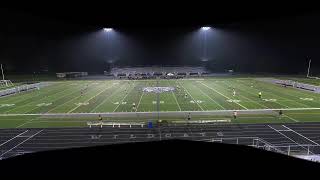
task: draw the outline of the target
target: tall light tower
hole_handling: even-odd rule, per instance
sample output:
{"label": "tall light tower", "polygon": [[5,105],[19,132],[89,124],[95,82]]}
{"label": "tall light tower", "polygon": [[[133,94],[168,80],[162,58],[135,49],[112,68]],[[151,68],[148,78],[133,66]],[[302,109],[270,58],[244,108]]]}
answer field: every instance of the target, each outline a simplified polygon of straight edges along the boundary
{"label": "tall light tower", "polygon": [[207,32],[212,28],[207,26],[205,27],[201,27],[201,29],[203,32],[203,54],[202,61],[208,61],[207,52]]}
{"label": "tall light tower", "polygon": [[103,32],[104,31],[106,35],[107,47],[106,46],[107,52],[107,60],[106,62],[108,63],[113,62],[112,57],[112,52],[110,40],[111,40],[110,35],[110,34],[113,30],[113,28],[103,28]]}

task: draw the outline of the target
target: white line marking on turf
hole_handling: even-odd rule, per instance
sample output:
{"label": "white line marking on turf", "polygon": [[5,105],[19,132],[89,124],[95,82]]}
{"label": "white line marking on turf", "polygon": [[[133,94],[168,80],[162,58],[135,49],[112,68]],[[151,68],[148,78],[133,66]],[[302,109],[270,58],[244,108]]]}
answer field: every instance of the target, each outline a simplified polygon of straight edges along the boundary
{"label": "white line marking on turf", "polygon": [[[109,87],[104,89],[98,93],[87,100],[84,102],[88,102],[89,104],[89,101],[101,94],[107,90],[114,86],[114,83],[111,87],[110,85]],[[68,111],[67,113],[70,113],[75,110],[81,106],[81,104],[78,104],[76,107]]]}
{"label": "white line marking on turf", "polygon": [[171,91],[175,100],[177,105],[178,105],[179,109],[180,112],[181,110],[181,108],[177,100],[176,95],[172,92],[174,91]]}
{"label": "white line marking on turf", "polygon": [[299,133],[284,125],[282,125],[282,126],[295,133],[302,137],[315,144],[318,145],[320,145],[320,144],[318,144],[318,143],[314,141]]}
{"label": "white line marking on turf", "polygon": [[[47,94],[50,93],[52,91],[58,90],[58,89],[56,86],[55,89],[48,90],[48,91],[43,94],[45,96],[41,98],[36,100],[36,101],[40,101],[44,99],[45,98],[47,98],[46,94],[51,95],[49,96],[53,96],[62,92],[66,91],[69,88],[64,89],[66,90],[56,92],[56,93],[51,94]],[[7,110],[8,111],[4,111],[7,113],[13,111],[17,109],[19,109],[23,107],[28,106],[28,104],[33,103],[35,102],[33,101],[31,101],[21,106],[16,106],[15,108]],[[42,96],[38,94],[37,95],[37,96],[28,97],[30,98],[28,99],[33,98],[38,96]],[[36,107],[32,109],[27,111],[28,112],[38,108],[40,107]],[[23,98],[25,99],[21,100],[22,101],[27,99],[29,98]],[[15,102],[17,103],[21,102],[19,101]]]}
{"label": "white line marking on turf", "polygon": [[25,125],[26,124],[30,123],[35,120],[40,118],[39,116],[38,118],[34,118],[21,124],[16,127],[17,128],[19,128]]}
{"label": "white line marking on turf", "polygon": [[[74,96],[76,97],[72,98],[69,100],[61,104],[57,105],[57,106],[52,108],[47,111],[47,113],[59,107],[72,101],[81,96],[81,95],[77,96]],[[58,100],[66,96],[70,96],[69,95],[77,93],[81,91],[82,90],[76,90],[78,91],[74,91],[61,97],[56,100]]]}
{"label": "white line marking on turf", "polygon": [[[107,101],[110,99],[108,98],[110,98],[118,92],[121,88],[122,87],[118,88],[116,89],[118,90],[116,90],[110,95],[105,98],[105,100],[104,100],[98,105],[93,109],[89,112],[94,112],[97,108],[98,110],[98,106],[99,107]],[[116,85],[118,84],[113,84]]]}
{"label": "white line marking on turf", "polygon": [[28,140],[32,138],[43,131],[44,130],[41,130],[39,131],[28,138],[18,144],[12,148],[2,154],[0,157],[6,154],[14,149]]}
{"label": "white line marking on turf", "polygon": [[[134,87],[130,90],[131,91],[127,93],[121,101],[122,102],[123,102],[123,101],[131,92],[134,88],[135,82],[135,80],[132,86]],[[114,113],[120,105],[121,103],[119,103],[113,111]]]}
{"label": "white line marking on turf", "polygon": [[0,147],[9,142],[18,137],[27,132],[29,131],[27,130],[19,134],[8,140],[1,144],[0,143]]}
{"label": "white line marking on turf", "polygon": [[[288,107],[286,108],[291,108],[289,106],[282,104],[277,101],[272,102],[275,103],[281,106]],[[282,98],[281,96],[274,94],[268,93],[270,92],[264,92],[273,96],[276,96]],[[260,90],[254,87],[252,88],[255,89],[258,91]],[[249,92],[249,91],[247,92],[251,94],[253,95],[255,94]],[[291,100],[287,100],[291,102],[293,101]],[[284,98],[282,99],[287,99],[285,98]]]}
{"label": "white line marking on turf", "polygon": [[195,102],[196,102],[196,103],[200,108],[203,112],[205,110],[200,106],[198,102],[197,102],[196,101],[189,92],[180,82],[177,83],[179,83],[182,88],[183,86],[183,88],[189,95],[193,100]]}
{"label": "white line marking on turf", "polygon": [[296,122],[300,122],[299,121],[287,115],[283,114],[283,116],[287,117],[292,120]]}
{"label": "white line marking on turf", "polygon": [[221,105],[218,103],[208,95],[201,90],[201,88],[200,88],[196,86],[194,86],[200,90],[200,92],[206,96],[216,104],[221,107],[221,108],[225,110],[225,108]]}
{"label": "white line marking on turf", "polygon": [[[223,96],[228,99],[231,100],[231,99],[218,91],[210,87],[202,82],[198,82],[200,83],[212,90]],[[237,104],[247,110],[249,109],[244,106],[236,102],[235,103]]]}
{"label": "white line marking on turf", "polygon": [[141,96],[140,97],[136,110],[136,113],[140,105],[141,100],[144,94],[144,91],[143,91]]}

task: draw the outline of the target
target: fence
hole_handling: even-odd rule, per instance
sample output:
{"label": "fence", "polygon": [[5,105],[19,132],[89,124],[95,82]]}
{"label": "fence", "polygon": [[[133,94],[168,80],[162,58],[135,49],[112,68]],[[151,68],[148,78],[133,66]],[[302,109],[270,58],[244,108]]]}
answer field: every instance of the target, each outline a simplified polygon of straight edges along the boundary
{"label": "fence", "polygon": [[50,84],[47,82],[41,82],[39,83],[30,84],[22,85],[18,86],[3,90],[0,91],[0,97],[3,96],[5,96],[18,93],[27,91],[36,89],[47,86]]}

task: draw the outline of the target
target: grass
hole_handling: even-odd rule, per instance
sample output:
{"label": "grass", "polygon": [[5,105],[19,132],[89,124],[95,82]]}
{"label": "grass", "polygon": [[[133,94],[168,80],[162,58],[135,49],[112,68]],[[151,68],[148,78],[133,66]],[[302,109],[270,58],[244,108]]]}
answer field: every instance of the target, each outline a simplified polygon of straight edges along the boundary
{"label": "grass", "polygon": [[[135,81],[117,80],[91,81],[87,80],[77,81],[58,81],[48,87],[15,95],[0,98],[0,114],[29,114],[52,113],[86,113],[125,112],[135,112],[131,105],[135,103],[137,112],[167,111],[186,111],[190,112],[194,111],[229,110],[264,109],[276,109],[281,108],[285,109],[296,108],[320,108],[320,95],[311,92],[303,91],[291,88],[284,88],[280,86],[260,81],[254,78],[205,78],[207,79],[187,80],[145,80]],[[319,121],[320,110],[308,110],[298,111],[286,110],[282,118],[279,119],[276,111],[272,114],[260,113],[240,115],[236,120],[232,120],[231,113],[227,113],[223,115],[213,113],[209,115],[193,115],[192,120],[215,119],[231,119],[233,123],[274,123],[281,122],[285,123]],[[55,127],[86,126],[86,122],[92,120],[96,120],[96,117],[78,118],[69,117],[61,118],[49,118],[41,116],[31,116],[0,116],[0,128],[47,127]],[[172,92],[166,92],[158,94],[143,92],[142,87],[157,87],[155,86],[174,87],[177,89]],[[147,121],[157,119],[157,112],[154,117],[148,118],[128,118],[124,117],[112,118],[105,118],[105,120],[117,122],[122,121]],[[184,121],[186,116],[161,117],[162,120],[173,121]],[[262,91],[262,99],[258,99],[258,92]],[[236,96],[232,96],[232,89],[236,89]],[[159,106],[156,105],[159,97]]]}

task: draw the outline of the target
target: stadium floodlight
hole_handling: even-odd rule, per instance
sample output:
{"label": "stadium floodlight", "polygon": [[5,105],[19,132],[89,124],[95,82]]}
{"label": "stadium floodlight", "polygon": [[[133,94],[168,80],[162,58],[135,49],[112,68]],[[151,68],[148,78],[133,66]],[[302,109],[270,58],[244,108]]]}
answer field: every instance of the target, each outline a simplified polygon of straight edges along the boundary
{"label": "stadium floodlight", "polygon": [[113,30],[112,28],[103,28],[104,31],[109,32]]}
{"label": "stadium floodlight", "polygon": [[201,27],[202,30],[206,31],[212,28],[210,27]]}

